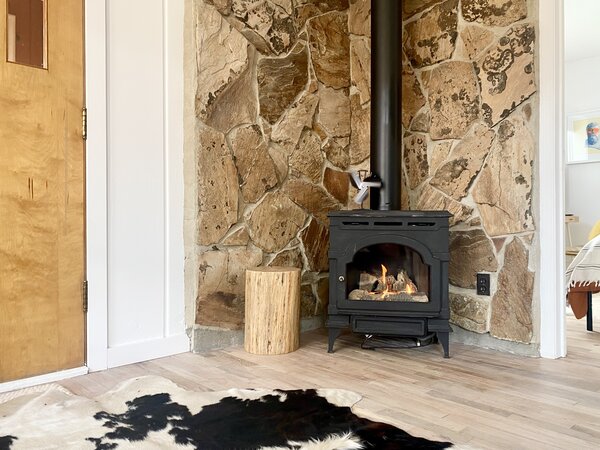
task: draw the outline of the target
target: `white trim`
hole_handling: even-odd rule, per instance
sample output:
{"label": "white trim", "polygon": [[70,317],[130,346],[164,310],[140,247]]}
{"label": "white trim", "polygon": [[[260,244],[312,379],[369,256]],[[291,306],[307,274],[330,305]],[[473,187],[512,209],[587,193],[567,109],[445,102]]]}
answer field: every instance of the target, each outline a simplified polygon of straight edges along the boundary
{"label": "white trim", "polygon": [[539,262],[540,324],[540,356],[547,358],[557,358],[566,356],[564,264],[564,147],[566,143],[564,130],[566,125],[563,102],[564,78],[564,59],[563,0],[538,0],[539,24],[539,71],[540,75],[539,88],[540,95],[539,150],[539,235],[540,249]]}
{"label": "white trim", "polygon": [[[185,308],[184,275],[185,254],[184,249],[184,125],[184,0],[164,1],[165,65],[165,78],[164,82],[165,98],[165,148],[170,149],[165,162],[165,182],[167,186],[165,236],[167,260],[165,266],[165,298],[170,300],[169,307],[165,307],[165,336],[185,332]],[[174,306],[172,299],[180,299],[180,303]]]}
{"label": "white trim", "polygon": [[89,306],[87,321],[87,364],[91,372],[107,369],[108,317],[107,271],[108,267],[107,198],[107,61],[106,0],[86,0],[85,28],[86,72],[86,105],[88,109],[88,130],[86,172],[86,208],[87,270]]}
{"label": "white trim", "polygon": [[91,371],[103,370],[110,367],[159,357],[190,350],[190,342],[185,332],[183,212],[184,208],[183,159],[183,42],[184,0],[164,1],[165,55],[168,59],[165,64],[165,144],[168,148],[181,150],[169,152],[165,165],[168,197],[165,201],[167,223],[165,233],[167,261],[165,267],[165,298],[180,300],[176,307],[165,308],[164,338],[108,349],[108,342],[108,132],[108,77],[107,30],[108,0],[86,0],[86,105],[88,109],[87,176],[87,271],[89,302],[87,325],[87,342],[88,366]]}
{"label": "white trim", "polygon": [[87,374],[89,369],[85,367],[80,367],[47,374],[27,378],[3,383],[0,383],[0,393],[12,391],[25,388],[43,384],[51,383]]}
{"label": "white trim", "polygon": [[154,340],[135,343],[114,347],[108,348],[108,366],[112,368],[142,361],[146,361],[185,352],[189,352],[190,346],[190,340],[186,333],[178,335],[158,338]]}

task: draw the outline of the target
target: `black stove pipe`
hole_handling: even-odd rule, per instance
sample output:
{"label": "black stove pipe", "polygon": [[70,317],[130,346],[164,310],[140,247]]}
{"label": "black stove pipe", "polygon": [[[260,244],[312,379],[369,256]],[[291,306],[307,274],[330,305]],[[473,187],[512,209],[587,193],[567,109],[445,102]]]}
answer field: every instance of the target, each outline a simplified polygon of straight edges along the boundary
{"label": "black stove pipe", "polygon": [[400,210],[400,171],[402,136],[401,118],[402,36],[402,0],[372,0],[371,21],[372,38],[371,43],[371,138],[370,163],[373,180],[381,180],[383,186],[379,189],[371,189],[370,208],[376,210]]}

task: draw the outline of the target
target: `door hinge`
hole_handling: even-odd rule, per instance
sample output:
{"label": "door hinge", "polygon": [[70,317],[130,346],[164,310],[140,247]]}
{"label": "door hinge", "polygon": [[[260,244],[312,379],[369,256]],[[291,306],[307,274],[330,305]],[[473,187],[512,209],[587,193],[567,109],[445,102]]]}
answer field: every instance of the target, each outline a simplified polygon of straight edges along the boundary
{"label": "door hinge", "polygon": [[87,140],[87,109],[85,106],[82,110],[82,136],[83,140]]}
{"label": "door hinge", "polygon": [[86,313],[88,312],[88,282],[87,280],[82,282],[82,300],[83,312]]}

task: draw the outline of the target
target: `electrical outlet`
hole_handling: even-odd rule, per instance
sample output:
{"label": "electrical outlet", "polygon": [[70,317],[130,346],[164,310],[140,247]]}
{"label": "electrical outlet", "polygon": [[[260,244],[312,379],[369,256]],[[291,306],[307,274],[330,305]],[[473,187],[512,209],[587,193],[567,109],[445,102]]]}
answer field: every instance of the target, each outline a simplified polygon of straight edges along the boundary
{"label": "electrical outlet", "polygon": [[484,273],[478,273],[477,276],[477,291],[478,295],[481,295],[490,296],[490,274]]}

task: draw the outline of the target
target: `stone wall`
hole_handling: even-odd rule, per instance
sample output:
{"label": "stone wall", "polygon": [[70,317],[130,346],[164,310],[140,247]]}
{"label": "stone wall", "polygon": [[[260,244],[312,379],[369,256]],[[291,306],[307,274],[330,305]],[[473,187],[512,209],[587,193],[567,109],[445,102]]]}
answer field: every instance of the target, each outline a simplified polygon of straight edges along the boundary
{"label": "stone wall", "polygon": [[239,336],[244,322],[244,271],[249,267],[283,265],[302,267],[302,318],[322,317],[327,304],[328,280],[328,227],[327,212],[351,207],[349,178],[346,171],[368,166],[368,115],[351,121],[351,103],[360,109],[369,102],[369,77],[368,10],[358,10],[346,0],[194,0],[189,5],[193,18],[195,70],[192,92],[195,98],[194,161],[196,165],[197,209],[196,236],[192,251],[188,252],[188,271],[197,270],[197,277],[187,276],[197,285],[194,323],[197,331],[196,348],[232,342],[227,336]]}
{"label": "stone wall", "polygon": [[[403,162],[409,209],[447,209],[454,213],[451,230],[450,295],[452,322],[467,330],[505,340],[528,344],[536,341],[534,289],[535,246],[534,193],[536,145],[537,105],[535,62],[536,34],[535,8],[525,0],[405,0],[403,60],[404,112],[402,120],[405,131]],[[476,272],[492,273],[492,297],[475,295]]]}
{"label": "stone wall", "polygon": [[[346,171],[368,168],[370,105],[370,0],[187,0],[192,39],[188,43],[188,56],[194,67],[188,71],[187,96],[193,98],[193,123],[187,127],[186,183],[186,221],[188,233],[186,261],[188,308],[188,324],[196,327],[196,349],[227,345],[242,337],[244,269],[264,265],[291,265],[303,268],[302,315],[306,322],[324,312],[327,302],[327,211],[354,207]],[[489,342],[499,339],[527,344],[537,342],[534,293],[536,258],[535,205],[535,175],[537,104],[535,62],[536,11],[531,0],[404,0],[403,105],[402,123],[405,130],[402,175],[402,209],[446,209],[452,212],[450,277],[452,322]],[[492,273],[492,297],[477,296],[474,288],[476,272]]]}

